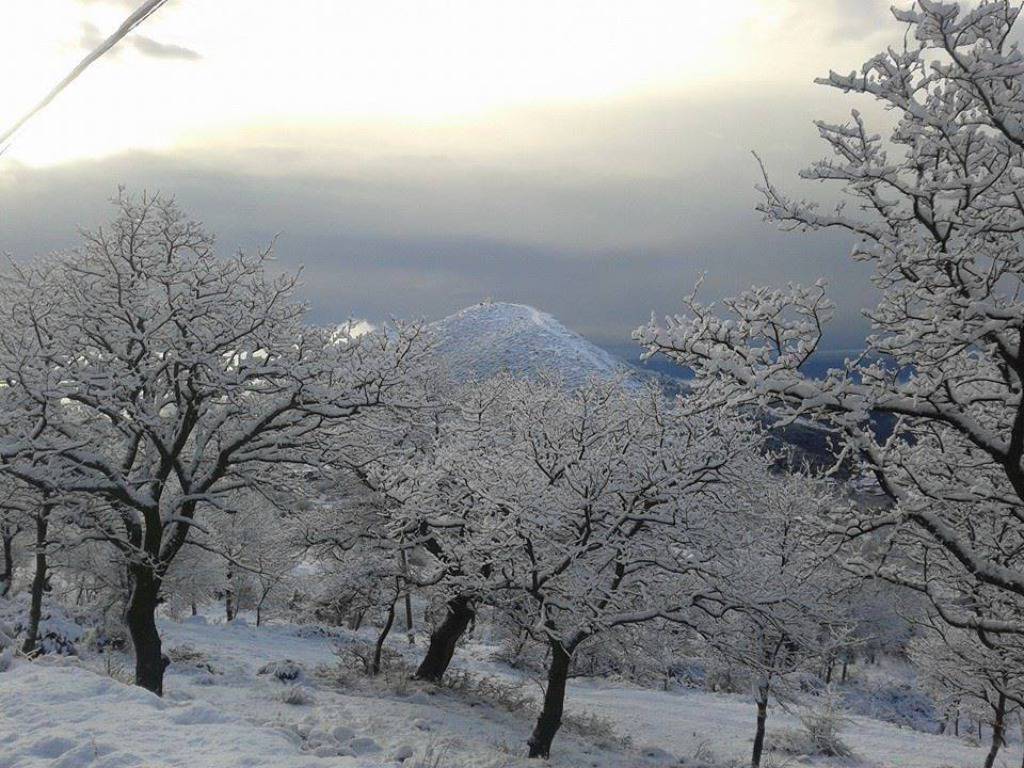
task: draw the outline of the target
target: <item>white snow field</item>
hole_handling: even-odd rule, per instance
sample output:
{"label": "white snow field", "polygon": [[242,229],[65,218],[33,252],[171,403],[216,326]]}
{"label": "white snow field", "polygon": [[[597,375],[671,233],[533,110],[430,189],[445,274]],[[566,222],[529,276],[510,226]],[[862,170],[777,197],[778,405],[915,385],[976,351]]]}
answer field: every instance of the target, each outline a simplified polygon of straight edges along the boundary
{"label": "white snow field", "polygon": [[[102,673],[127,661],[47,656],[36,662],[18,660],[0,676],[0,768],[110,768],[184,766],[191,768],[257,767],[360,768],[403,765],[407,768],[502,768],[538,764],[522,756],[533,718],[530,712],[510,712],[453,692],[401,681],[376,688],[363,683],[339,686],[314,675],[317,665],[337,663],[332,646],[356,638],[350,633],[284,625],[256,628],[243,622],[227,625],[196,619],[181,623],[162,621],[166,649],[190,648],[200,653],[192,663],[174,663],[168,673],[164,700]],[[569,712],[590,711],[614,723],[619,734],[633,734],[633,747],[602,745],[566,729],[558,735],[550,765],[560,768],[640,768],[644,766],[741,766],[748,760],[755,708],[742,697],[695,692],[665,693],[608,682],[582,682],[571,685]],[[862,766],[901,768],[981,766],[985,753],[954,738],[928,735],[870,719],[854,718],[844,735],[858,755],[852,762],[781,760],[767,765]],[[458,664],[477,673],[512,679],[518,673],[488,659],[493,647],[472,645],[459,651]],[[270,661],[293,660],[302,673],[294,682],[283,682],[257,671]],[[774,710],[768,732],[794,724],[794,718]],[[1017,747],[1002,754],[997,766],[1020,765]],[[398,636],[393,648],[404,651],[404,637]]]}

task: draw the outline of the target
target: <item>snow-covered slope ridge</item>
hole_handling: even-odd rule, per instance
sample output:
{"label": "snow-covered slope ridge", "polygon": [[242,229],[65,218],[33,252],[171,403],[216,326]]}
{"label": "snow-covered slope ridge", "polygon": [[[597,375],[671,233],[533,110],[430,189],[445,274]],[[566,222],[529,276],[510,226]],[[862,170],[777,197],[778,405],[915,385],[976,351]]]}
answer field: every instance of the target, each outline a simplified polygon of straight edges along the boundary
{"label": "snow-covered slope ridge", "polygon": [[530,306],[511,303],[485,302],[466,308],[431,325],[436,348],[454,379],[462,381],[485,379],[506,371],[517,376],[531,376],[546,372],[555,374],[570,386],[582,385],[592,378],[632,377],[637,374],[631,367],[564,326],[553,317]]}

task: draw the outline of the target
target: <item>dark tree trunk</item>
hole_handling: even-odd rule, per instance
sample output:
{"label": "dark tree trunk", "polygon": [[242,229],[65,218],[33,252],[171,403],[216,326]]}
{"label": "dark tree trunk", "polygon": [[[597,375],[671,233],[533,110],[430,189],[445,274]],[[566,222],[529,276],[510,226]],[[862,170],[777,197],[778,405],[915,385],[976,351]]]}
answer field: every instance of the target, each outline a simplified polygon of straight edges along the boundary
{"label": "dark tree trunk", "polygon": [[162,654],[160,637],[155,623],[155,613],[158,605],[161,580],[151,567],[143,564],[133,564],[128,567],[131,590],[125,612],[125,622],[130,635],[135,655],[135,684],[161,696],[163,691],[163,675],[168,662]]}
{"label": "dark tree trunk", "polygon": [[411,595],[410,591],[406,590],[404,597],[407,642],[411,645],[415,644],[414,632],[413,613],[412,608]]}
{"label": "dark tree trunk", "polygon": [[998,752],[1004,741],[1005,721],[1006,697],[1004,693],[1000,692],[996,704],[994,715],[991,745],[984,764],[984,768],[993,768]]}
{"label": "dark tree trunk", "polygon": [[225,590],[225,609],[226,621],[230,622],[235,619],[237,612],[237,605],[234,588],[233,573],[229,567],[226,576],[227,584]]}
{"label": "dark tree trunk", "polygon": [[10,592],[13,581],[14,575],[13,543],[15,534],[5,530],[2,535],[2,551],[3,561],[2,570],[0,570],[0,597],[6,597]]}
{"label": "dark tree trunk", "polygon": [[543,706],[532,734],[528,742],[530,758],[548,758],[553,740],[562,723],[566,686],[571,660],[571,656],[559,641],[552,640],[550,646],[552,651]]}
{"label": "dark tree trunk", "polygon": [[429,645],[425,655],[414,676],[417,679],[438,682],[442,679],[454,655],[458,641],[466,631],[475,615],[475,610],[469,596],[458,595],[448,601],[445,619],[431,634]]}
{"label": "dark tree trunk", "polygon": [[273,588],[273,585],[261,587],[260,595],[255,607],[256,617],[256,626],[259,627],[262,625],[262,614],[263,606],[268,598],[270,593]]}
{"label": "dark tree trunk", "polygon": [[[411,597],[411,591],[407,588],[404,594],[404,601],[407,641],[411,646],[415,642],[412,604]],[[407,575],[408,571],[407,555],[404,549],[401,552],[401,564],[403,577],[408,585]]]}
{"label": "dark tree trunk", "polygon": [[390,604],[388,610],[385,623],[379,635],[375,645],[374,656],[372,661],[371,674],[375,676],[380,673],[381,667],[383,646],[393,626],[396,612],[396,606],[398,599],[398,594],[396,593],[395,598]]}
{"label": "dark tree trunk", "polygon": [[753,745],[751,764],[752,768],[759,768],[761,761],[763,752],[765,737],[768,705],[769,689],[769,684],[765,682],[758,688],[756,730]]}
{"label": "dark tree trunk", "polygon": [[49,519],[49,508],[44,508],[40,514],[35,517],[36,536],[35,543],[35,570],[31,590],[31,597],[28,632],[23,647],[23,652],[29,656],[37,652],[39,629],[41,617],[43,595],[48,582],[46,543]]}

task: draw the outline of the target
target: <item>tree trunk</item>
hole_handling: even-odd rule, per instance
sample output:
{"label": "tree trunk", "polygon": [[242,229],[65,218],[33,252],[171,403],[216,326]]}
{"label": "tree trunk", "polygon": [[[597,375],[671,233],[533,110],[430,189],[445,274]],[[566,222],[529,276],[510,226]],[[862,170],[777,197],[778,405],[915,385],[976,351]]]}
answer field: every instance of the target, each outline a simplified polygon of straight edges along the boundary
{"label": "tree trunk", "polygon": [[125,612],[125,622],[130,635],[135,655],[135,684],[161,696],[163,691],[163,674],[168,663],[161,651],[161,640],[155,623],[155,614],[159,599],[160,579],[151,567],[144,564],[130,564],[129,571],[131,590]]}
{"label": "tree trunk", "polygon": [[235,619],[237,612],[237,607],[234,590],[233,573],[229,567],[226,576],[227,584],[225,590],[225,609],[226,621],[230,622]]}
{"label": "tree trunk", "polygon": [[[404,602],[407,642],[411,645],[415,644],[413,616],[411,597],[411,590],[407,588],[404,595]],[[407,574],[408,568],[407,555],[404,549],[401,552],[401,562],[403,578],[408,586]]]}
{"label": "tree trunk", "polygon": [[23,652],[29,656],[37,652],[39,629],[41,615],[43,594],[47,585],[47,561],[46,542],[49,519],[49,508],[45,507],[35,519],[36,534],[35,547],[35,570],[31,590],[31,598],[28,633],[23,646]]}
{"label": "tree trunk", "polygon": [[751,760],[751,764],[752,768],[759,768],[761,761],[763,752],[766,728],[766,723],[768,706],[769,688],[769,683],[766,681],[761,684],[758,689],[756,729]]}
{"label": "tree trunk", "polygon": [[2,540],[3,566],[0,572],[0,597],[7,597],[10,592],[14,576],[13,542],[15,534],[5,530],[2,535]]}
{"label": "tree trunk", "polygon": [[413,615],[410,591],[406,590],[404,597],[407,642],[411,645],[415,644],[414,630]]}
{"label": "tree trunk", "polygon": [[[1021,722],[1021,732],[1022,742],[1024,742],[1024,719],[1022,719]],[[1024,768],[1024,757],[1022,757],[1022,768]]]}
{"label": "tree trunk", "polygon": [[530,758],[548,758],[553,740],[562,723],[566,686],[571,659],[570,655],[559,641],[552,640],[550,644],[552,653],[551,660],[548,671],[548,678],[542,710],[528,743]]}
{"label": "tree trunk", "polygon": [[262,608],[269,596],[272,586],[268,587],[264,586],[261,590],[259,599],[256,604],[255,608],[256,614],[256,626],[260,628],[262,621]]}
{"label": "tree trunk", "polygon": [[428,649],[413,678],[435,682],[440,682],[452,659],[459,639],[463,636],[475,615],[475,611],[469,596],[458,595],[448,601],[445,619],[431,634]]}
{"label": "tree trunk", "polygon": [[1005,721],[1006,697],[1004,693],[1000,692],[998,696],[997,703],[995,708],[992,733],[991,746],[984,763],[984,768],[993,768],[998,753],[1004,739]]}
{"label": "tree trunk", "polygon": [[399,596],[396,592],[395,599],[390,603],[386,618],[385,624],[380,633],[376,642],[375,647],[371,670],[371,674],[375,676],[380,673],[381,667],[383,646],[393,626],[396,612],[396,606]]}

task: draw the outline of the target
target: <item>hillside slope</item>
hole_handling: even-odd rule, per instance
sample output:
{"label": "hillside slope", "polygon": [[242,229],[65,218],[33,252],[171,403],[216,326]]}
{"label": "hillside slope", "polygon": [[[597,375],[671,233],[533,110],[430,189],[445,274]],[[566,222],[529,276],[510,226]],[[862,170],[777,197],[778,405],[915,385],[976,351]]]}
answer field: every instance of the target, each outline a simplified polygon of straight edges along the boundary
{"label": "hillside slope", "polygon": [[[721,768],[747,763],[754,724],[752,697],[684,689],[672,692],[645,689],[613,680],[572,680],[567,709],[585,723],[589,712],[604,718],[586,732],[566,726],[558,737],[551,760],[543,763],[525,758],[525,743],[536,715],[535,682],[493,658],[499,647],[471,641],[459,651],[455,664],[467,674],[521,685],[528,702],[513,712],[457,690],[410,681],[406,665],[374,682],[353,672],[338,677],[335,649],[373,640],[372,627],[357,633],[338,628],[278,624],[257,628],[240,619],[230,624],[210,623],[200,615],[180,623],[164,619],[159,622],[167,650],[178,659],[168,670],[167,695],[163,699],[102,674],[126,668],[130,660],[120,651],[69,657],[45,656],[35,662],[19,659],[0,675],[0,768],[120,768],[128,765],[173,768],[411,768],[426,766],[450,768],[664,768],[687,765]],[[864,717],[852,716],[842,738],[855,750],[858,760],[818,758],[811,762],[793,759],[783,764],[824,768],[933,768],[980,765],[986,751],[951,737],[926,734]],[[796,716],[773,706],[768,725],[769,738],[798,725]],[[414,647],[395,637],[390,649],[410,663],[421,654],[426,639],[420,634]],[[282,681],[260,671],[285,659],[299,673],[295,681]],[[1019,743],[1014,741],[1002,756],[1006,765],[1020,765]],[[632,736],[632,748],[614,745],[615,733]]]}

